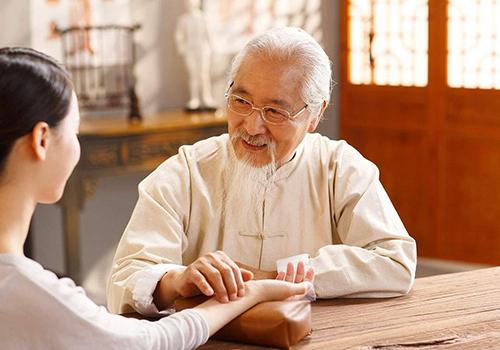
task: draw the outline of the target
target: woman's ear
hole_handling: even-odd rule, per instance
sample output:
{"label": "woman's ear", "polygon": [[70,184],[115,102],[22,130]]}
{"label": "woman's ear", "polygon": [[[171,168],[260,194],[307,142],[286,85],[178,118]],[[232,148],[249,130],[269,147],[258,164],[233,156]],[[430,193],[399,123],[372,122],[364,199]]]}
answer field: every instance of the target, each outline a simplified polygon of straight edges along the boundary
{"label": "woman's ear", "polygon": [[311,120],[308,128],[308,132],[314,132],[316,129],[319,123],[323,117],[324,111],[325,111],[327,106],[327,102],[324,100],[322,103],[321,108],[317,116]]}
{"label": "woman's ear", "polygon": [[50,129],[49,125],[45,122],[38,122],[33,128],[31,134],[31,145],[33,152],[35,156],[38,160],[45,160],[47,155],[48,149],[50,142]]}

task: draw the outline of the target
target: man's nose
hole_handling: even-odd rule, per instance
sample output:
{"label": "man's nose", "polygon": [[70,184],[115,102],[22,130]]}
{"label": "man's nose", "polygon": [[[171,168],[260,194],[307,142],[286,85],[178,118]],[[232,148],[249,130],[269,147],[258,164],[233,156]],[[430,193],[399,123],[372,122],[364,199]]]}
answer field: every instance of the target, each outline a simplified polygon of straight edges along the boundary
{"label": "man's nose", "polygon": [[247,133],[252,136],[256,135],[263,134],[266,132],[266,127],[265,122],[262,115],[262,110],[260,110],[254,109],[252,113],[245,118],[245,123],[244,125]]}

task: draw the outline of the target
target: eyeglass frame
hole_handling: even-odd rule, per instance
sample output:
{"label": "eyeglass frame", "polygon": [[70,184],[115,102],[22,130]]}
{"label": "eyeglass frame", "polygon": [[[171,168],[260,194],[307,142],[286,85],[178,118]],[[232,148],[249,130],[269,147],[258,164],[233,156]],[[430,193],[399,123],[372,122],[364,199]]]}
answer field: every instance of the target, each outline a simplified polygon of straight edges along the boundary
{"label": "eyeglass frame", "polygon": [[[269,106],[255,107],[253,103],[245,98],[237,94],[229,93],[229,91],[235,82],[233,80],[229,86],[224,96],[225,96],[226,102],[229,109],[233,112],[246,117],[250,116],[254,111],[258,111],[264,122],[273,125],[282,125],[288,121],[293,121],[301,114],[306,110],[309,105],[305,104],[299,111],[292,115],[288,110],[280,108]],[[229,100],[230,96],[235,96],[249,103],[251,108],[248,114],[244,114],[240,112],[236,111],[231,108],[229,104]],[[269,121],[266,117],[264,111],[267,108],[277,110],[285,113],[287,119],[277,123]]]}

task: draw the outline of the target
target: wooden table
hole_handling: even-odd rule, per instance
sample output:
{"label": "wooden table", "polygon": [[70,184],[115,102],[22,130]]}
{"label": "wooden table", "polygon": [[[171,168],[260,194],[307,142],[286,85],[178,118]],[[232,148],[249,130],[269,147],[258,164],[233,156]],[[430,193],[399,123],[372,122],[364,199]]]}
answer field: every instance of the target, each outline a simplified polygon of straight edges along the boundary
{"label": "wooden table", "polygon": [[[324,300],[315,302],[312,307],[313,334],[296,345],[293,349],[365,349],[401,350],[409,349],[500,349],[500,267],[442,275],[417,279],[412,291],[406,296],[388,299],[346,299]],[[210,341],[199,349],[260,349],[261,347],[215,341]]]}
{"label": "wooden table", "polygon": [[211,113],[187,113],[177,111],[163,113],[155,116],[147,117],[140,123],[131,124],[126,118],[85,119],[81,121],[79,138],[82,152],[80,161],[68,182],[62,201],[65,264],[65,274],[74,279],[77,283],[81,281],[80,266],[79,221],[79,212],[85,202],[94,192],[99,178],[154,170],[162,161],[177,153],[179,147],[186,144],[190,144],[207,137],[221,134],[227,131],[227,123],[224,117]]}

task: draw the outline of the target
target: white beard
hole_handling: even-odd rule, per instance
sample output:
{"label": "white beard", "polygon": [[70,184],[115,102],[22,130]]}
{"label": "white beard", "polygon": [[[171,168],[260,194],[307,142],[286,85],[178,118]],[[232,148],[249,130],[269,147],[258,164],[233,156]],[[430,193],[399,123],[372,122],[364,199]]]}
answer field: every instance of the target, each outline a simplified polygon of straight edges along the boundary
{"label": "white beard", "polygon": [[248,136],[236,131],[231,137],[229,144],[229,161],[224,173],[224,190],[222,206],[223,210],[222,214],[224,219],[227,212],[227,205],[231,206],[232,210],[238,210],[238,212],[248,212],[248,216],[255,215],[262,215],[262,205],[266,191],[273,182],[277,168],[275,143],[270,140],[266,140],[267,149],[271,162],[258,168],[253,165],[250,157],[246,159],[238,159],[235,153],[233,145],[234,141],[239,138],[243,138],[247,141]]}

